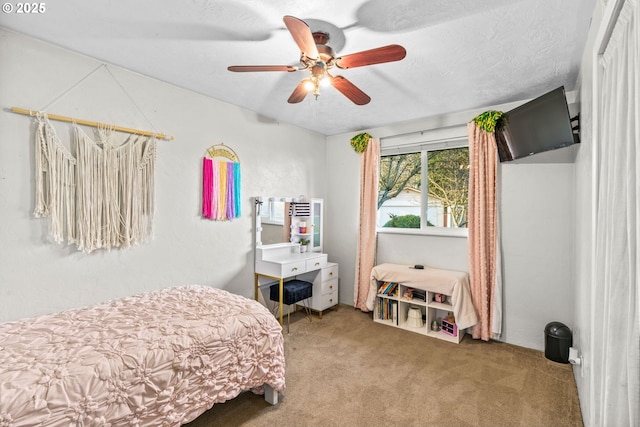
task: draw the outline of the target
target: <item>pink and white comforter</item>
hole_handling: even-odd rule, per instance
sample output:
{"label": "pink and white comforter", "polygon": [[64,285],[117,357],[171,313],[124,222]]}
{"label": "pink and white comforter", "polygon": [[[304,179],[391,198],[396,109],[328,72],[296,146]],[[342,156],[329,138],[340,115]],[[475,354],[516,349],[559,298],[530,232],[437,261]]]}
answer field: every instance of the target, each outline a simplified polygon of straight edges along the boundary
{"label": "pink and white comforter", "polygon": [[191,421],[217,403],[228,400],[248,389],[260,394],[263,383],[281,393],[285,387],[285,365],[281,327],[273,315],[258,302],[218,289],[196,285],[176,287],[129,297],[85,308],[0,324],[0,426],[177,426]]}

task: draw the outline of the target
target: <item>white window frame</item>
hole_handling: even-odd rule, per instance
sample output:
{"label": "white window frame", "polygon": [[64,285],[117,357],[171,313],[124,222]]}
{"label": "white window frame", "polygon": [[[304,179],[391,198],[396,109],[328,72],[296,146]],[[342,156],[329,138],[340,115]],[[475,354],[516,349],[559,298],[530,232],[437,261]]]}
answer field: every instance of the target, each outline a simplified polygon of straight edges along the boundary
{"label": "white window frame", "polygon": [[[465,125],[427,131],[414,132],[407,134],[381,138],[381,157],[385,156],[421,152],[421,176],[427,178],[427,151],[468,147],[468,137]],[[468,238],[468,227],[463,228],[441,227],[426,227],[426,210],[428,202],[428,191],[423,191],[421,195],[421,229],[410,228],[377,227],[376,232],[386,234],[425,235]]]}

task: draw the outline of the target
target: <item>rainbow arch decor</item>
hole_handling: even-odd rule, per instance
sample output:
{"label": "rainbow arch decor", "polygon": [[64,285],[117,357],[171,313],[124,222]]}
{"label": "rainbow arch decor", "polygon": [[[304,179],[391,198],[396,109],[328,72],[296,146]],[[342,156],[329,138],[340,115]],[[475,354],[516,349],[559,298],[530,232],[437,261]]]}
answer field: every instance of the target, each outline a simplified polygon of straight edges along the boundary
{"label": "rainbow arch decor", "polygon": [[241,213],[241,173],[239,157],[232,149],[221,143],[208,148],[203,159],[202,217],[217,221],[225,221],[240,217]]}

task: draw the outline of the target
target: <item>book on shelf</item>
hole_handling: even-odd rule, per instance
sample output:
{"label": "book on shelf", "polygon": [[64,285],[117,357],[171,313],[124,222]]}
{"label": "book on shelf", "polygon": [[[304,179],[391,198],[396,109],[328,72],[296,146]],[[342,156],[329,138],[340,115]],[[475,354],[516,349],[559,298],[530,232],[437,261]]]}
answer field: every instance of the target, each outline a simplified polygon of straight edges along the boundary
{"label": "book on shelf", "polygon": [[387,294],[390,295],[396,295],[397,293],[398,284],[397,283],[393,283],[391,287],[388,291]]}
{"label": "book on shelf", "polygon": [[377,309],[377,317],[379,320],[383,320],[387,321],[390,320],[397,324],[397,318],[398,312],[397,301],[385,299],[379,299]]}
{"label": "book on shelf", "polygon": [[394,282],[383,282],[379,289],[378,293],[384,295],[394,295],[397,289],[398,284]]}
{"label": "book on shelf", "polygon": [[397,325],[398,323],[398,305],[397,301],[392,301],[392,319],[394,324]]}

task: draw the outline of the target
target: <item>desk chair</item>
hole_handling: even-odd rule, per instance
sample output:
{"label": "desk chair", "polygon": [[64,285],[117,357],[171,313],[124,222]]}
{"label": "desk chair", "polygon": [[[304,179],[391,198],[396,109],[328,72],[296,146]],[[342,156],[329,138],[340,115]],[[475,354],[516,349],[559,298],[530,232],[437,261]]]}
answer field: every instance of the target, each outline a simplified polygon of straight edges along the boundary
{"label": "desk chair", "polygon": [[[312,290],[313,284],[310,282],[294,279],[283,283],[283,303],[287,305],[297,304],[302,301],[305,313],[311,323],[311,312],[308,302],[308,298],[312,297]],[[272,301],[279,302],[279,284],[276,283],[270,286],[270,300]],[[290,312],[288,309],[287,318],[287,333],[289,333],[290,327]]]}

